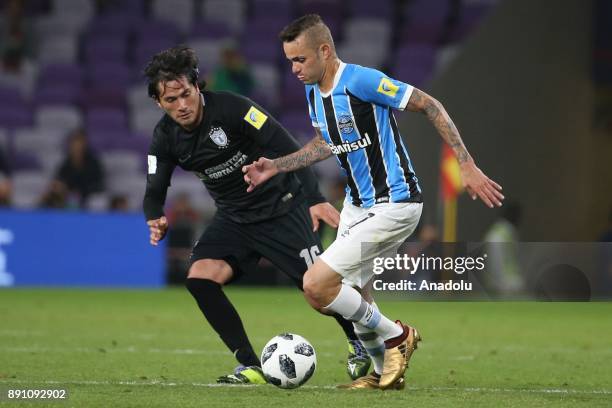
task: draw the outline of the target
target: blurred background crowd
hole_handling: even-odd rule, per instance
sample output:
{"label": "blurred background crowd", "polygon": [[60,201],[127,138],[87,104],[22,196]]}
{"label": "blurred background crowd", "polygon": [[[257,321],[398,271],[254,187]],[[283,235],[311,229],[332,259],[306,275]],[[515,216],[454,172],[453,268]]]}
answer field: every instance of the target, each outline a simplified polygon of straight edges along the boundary
{"label": "blurred background crowd", "polygon": [[[459,238],[500,242],[526,240],[610,240],[612,217],[607,215],[611,178],[609,149],[612,130],[612,2],[606,0],[546,2],[486,0],[95,0],[0,0],[0,207],[20,209],[46,208],[80,210],[93,212],[140,211],[145,185],[146,154],[153,128],[163,113],[147,95],[142,70],[153,54],[177,44],[188,44],[199,55],[201,72],[210,89],[234,91],[249,96],[273,114],[303,144],[312,137],[302,84],[293,76],[276,35],[288,22],[305,13],[320,13],[332,31],[341,60],[381,69],[391,76],[426,90],[442,100],[470,139],[469,146],[515,201],[498,214],[467,207],[458,220]],[[168,195],[167,210],[174,227],[169,238],[169,262],[182,272],[189,247],[215,208],[197,177],[176,169]],[[443,240],[437,190],[439,166],[439,137],[428,139],[431,127],[399,119],[399,125],[416,155],[417,173],[425,185],[428,207],[416,238],[426,243]],[[331,202],[341,202],[343,181],[334,161],[329,160],[316,166],[323,190]],[[583,218],[561,224],[550,222],[566,215],[571,204]],[[563,184],[572,185],[577,203],[549,198],[565,194]],[[543,110],[558,123],[556,129],[544,113],[534,118],[529,115],[542,106],[537,97],[545,101]],[[323,231],[323,241],[333,240],[334,231]],[[588,67],[589,85],[582,82],[583,67]],[[583,93],[563,94],[574,85]],[[562,94],[567,104],[558,103],[555,92]],[[548,188],[538,178],[549,180],[555,178]],[[496,13],[484,32],[481,27]],[[502,97],[493,101],[484,96]]]}

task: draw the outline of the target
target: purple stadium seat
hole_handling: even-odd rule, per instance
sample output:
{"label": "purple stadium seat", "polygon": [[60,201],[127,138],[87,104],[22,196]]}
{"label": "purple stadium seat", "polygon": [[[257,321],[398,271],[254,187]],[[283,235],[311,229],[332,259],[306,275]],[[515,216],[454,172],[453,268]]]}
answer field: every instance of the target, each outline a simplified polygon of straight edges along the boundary
{"label": "purple stadium seat", "polygon": [[81,89],[80,84],[76,83],[73,84],[47,81],[36,89],[34,101],[37,105],[73,105],[79,102],[79,98]]}
{"label": "purple stadium seat", "polygon": [[30,153],[20,152],[13,152],[10,157],[11,167],[13,171],[30,170],[38,170],[42,167],[36,156]]}
{"label": "purple stadium seat", "polygon": [[134,17],[142,17],[145,13],[147,0],[131,0],[129,1],[124,1],[120,2],[112,1],[108,1],[104,2],[106,7],[101,11],[105,14],[113,14],[126,15]]}
{"label": "purple stadium seat", "polygon": [[80,104],[83,109],[88,110],[98,108],[117,108],[124,109],[126,104],[125,91],[125,87],[107,86],[105,87],[99,84],[94,86],[83,88],[79,98]]}
{"label": "purple stadium seat", "polygon": [[139,133],[129,133],[119,133],[115,134],[113,139],[112,146],[112,150],[125,150],[141,154],[145,156],[151,142],[151,137],[148,137]]}
{"label": "purple stadium seat", "polygon": [[252,4],[252,18],[256,20],[263,18],[273,18],[286,24],[292,20],[293,14],[292,0],[258,0]]}
{"label": "purple stadium seat", "polygon": [[151,59],[156,54],[161,51],[177,45],[176,42],[169,38],[165,37],[143,37],[137,43],[134,54],[133,67],[137,70],[136,73],[141,73],[145,66]]}
{"label": "purple stadium seat", "polygon": [[101,35],[105,35],[122,36],[126,37],[143,21],[138,17],[127,14],[109,13],[107,14],[100,15],[91,20],[87,27],[87,34],[96,36]]}
{"label": "purple stadium seat", "polygon": [[475,29],[492,9],[492,6],[487,4],[480,4],[476,5],[463,5],[460,11],[459,18],[451,31],[449,42],[455,42],[460,41],[466,37],[471,32]]}
{"label": "purple stadium seat", "polygon": [[307,103],[304,85],[291,73],[289,69],[287,69],[283,77],[283,85],[281,93],[281,105],[284,110],[302,110],[307,109]]}
{"label": "purple stadium seat", "polygon": [[268,41],[277,43],[278,34],[283,28],[287,24],[287,20],[283,20],[271,17],[262,17],[248,21],[244,28],[242,35],[243,39],[247,39],[254,36],[262,40],[266,39]]}
{"label": "purple stadium seat", "polygon": [[95,108],[87,111],[85,121],[87,130],[106,131],[115,131],[127,129],[127,123],[128,123],[125,111],[120,109],[106,108]]}
{"label": "purple stadium seat", "polygon": [[248,37],[243,40],[241,44],[241,51],[246,60],[250,63],[260,62],[276,64],[280,59],[282,51],[280,42],[272,41],[265,36],[261,37],[254,35],[255,36]]}
{"label": "purple stadium seat", "polygon": [[114,62],[107,62],[98,64],[91,65],[88,70],[88,82],[90,86],[98,87],[96,86],[105,87],[110,86],[114,88],[122,88],[127,89],[132,83],[133,76],[131,73],[130,69],[126,64]]}
{"label": "purple stadium seat", "polygon": [[161,41],[175,44],[180,42],[180,33],[176,24],[174,22],[151,19],[150,20],[146,20],[133,27],[135,40],[136,44],[149,41]]}
{"label": "purple stadium seat", "polygon": [[33,116],[32,111],[30,108],[23,106],[14,106],[16,107],[5,106],[0,109],[0,128],[13,128],[31,126],[33,123]]}
{"label": "purple stadium seat", "polygon": [[109,34],[91,33],[84,42],[83,47],[83,52],[86,62],[91,65],[96,65],[100,63],[106,63],[110,62],[121,63],[126,60],[127,50],[127,36],[124,34]]}
{"label": "purple stadium seat", "polygon": [[96,152],[101,152],[105,151],[112,150],[113,147],[115,134],[116,130],[98,129],[88,129],[87,134],[88,142],[91,148]]}
{"label": "purple stadium seat", "polygon": [[395,63],[391,75],[394,78],[418,87],[423,85],[431,76],[435,68],[436,54],[436,48],[428,45],[407,45],[396,50],[395,57]]}
{"label": "purple stadium seat", "polygon": [[80,65],[76,64],[50,64],[43,67],[39,75],[39,86],[46,84],[44,83],[55,84],[70,84],[80,86],[83,81],[83,71]]}
{"label": "purple stadium seat", "polygon": [[319,14],[326,22],[328,19],[341,20],[345,15],[346,7],[343,1],[339,0],[302,0],[299,8],[300,10],[300,15],[314,13]]}
{"label": "purple stadium seat", "polygon": [[414,43],[424,43],[435,44],[440,40],[445,28],[451,9],[449,0],[416,0],[404,9],[404,17],[405,25],[401,28],[399,37],[401,43],[411,42]]}
{"label": "purple stadium seat", "polygon": [[21,93],[20,89],[16,87],[1,85],[0,88],[0,109],[9,108],[14,107],[23,109],[27,108],[27,103]]}
{"label": "purple stadium seat", "polygon": [[[287,111],[280,115],[280,123],[295,137],[303,144],[306,141],[310,140],[314,135],[313,129],[307,110],[303,108],[304,109]],[[304,99],[303,104],[307,101]]]}
{"label": "purple stadium seat", "polygon": [[193,24],[189,34],[189,38],[197,39],[218,40],[227,39],[232,38],[233,34],[231,29],[226,23],[217,21],[199,21]]}
{"label": "purple stadium seat", "polygon": [[394,5],[392,0],[379,0],[375,1],[367,0],[352,0],[349,9],[352,17],[369,18],[381,18],[392,21],[394,9]]}

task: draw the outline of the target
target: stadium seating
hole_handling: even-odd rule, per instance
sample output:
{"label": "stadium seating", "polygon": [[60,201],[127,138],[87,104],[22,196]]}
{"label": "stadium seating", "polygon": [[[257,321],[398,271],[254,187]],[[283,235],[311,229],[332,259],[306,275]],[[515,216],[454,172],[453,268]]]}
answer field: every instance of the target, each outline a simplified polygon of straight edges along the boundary
{"label": "stadium seating", "polygon": [[[37,202],[65,151],[65,138],[70,131],[82,126],[86,130],[92,147],[100,154],[110,178],[109,190],[90,199],[92,208],[103,210],[103,202],[113,193],[126,193],[134,210],[139,208],[144,186],[143,169],[151,133],[162,113],[148,96],[142,72],[145,65],[156,52],[180,43],[188,44],[198,52],[202,77],[218,65],[221,48],[230,40],[236,42],[251,68],[255,83],[251,96],[276,116],[304,144],[312,135],[303,87],[290,71],[277,38],[279,31],[294,17],[311,12],[321,14],[333,32],[340,57],[345,61],[380,68],[398,79],[424,87],[440,67],[456,53],[457,46],[488,12],[491,1],[412,0],[407,2],[356,0],[348,3],[338,0],[139,0],[124,2],[99,2],[92,0],[37,0],[26,3],[26,15],[32,21],[38,44],[34,65],[38,76],[32,96],[2,82],[0,86],[0,144],[7,152],[16,173],[16,206],[31,206]],[[185,174],[174,183],[169,196],[180,194],[181,188],[201,201],[202,191],[198,178]]]}

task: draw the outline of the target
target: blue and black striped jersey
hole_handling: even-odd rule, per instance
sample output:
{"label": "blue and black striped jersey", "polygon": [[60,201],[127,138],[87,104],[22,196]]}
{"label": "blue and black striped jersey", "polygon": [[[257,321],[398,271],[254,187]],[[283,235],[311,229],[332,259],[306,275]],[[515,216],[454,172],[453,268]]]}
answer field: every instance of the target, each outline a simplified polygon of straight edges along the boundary
{"label": "blue and black striped jersey", "polygon": [[421,190],[406,148],[402,140],[392,110],[405,108],[413,90],[412,86],[390,78],[378,70],[351,64],[341,63],[335,77],[331,92],[325,94],[320,91],[318,85],[306,85],[306,93],[312,125],[319,129],[347,176],[347,197],[354,205],[367,208],[382,202],[422,202]]}

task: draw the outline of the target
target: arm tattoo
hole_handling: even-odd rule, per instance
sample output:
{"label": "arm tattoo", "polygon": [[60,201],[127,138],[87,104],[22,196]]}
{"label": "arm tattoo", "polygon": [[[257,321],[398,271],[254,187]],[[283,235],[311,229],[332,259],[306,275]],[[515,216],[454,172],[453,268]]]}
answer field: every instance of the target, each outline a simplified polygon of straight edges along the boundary
{"label": "arm tattoo", "polygon": [[274,162],[279,172],[288,172],[300,169],[308,166],[318,161],[324,160],[331,155],[331,150],[327,144],[323,139],[321,134],[317,131],[317,135],[308,143],[298,151],[288,155],[275,159]]}
{"label": "arm tattoo", "polygon": [[420,112],[424,113],[432,123],[444,140],[454,151],[460,165],[472,159],[460,136],[458,130],[441,103],[425,93],[415,88],[407,106],[408,110]]}

